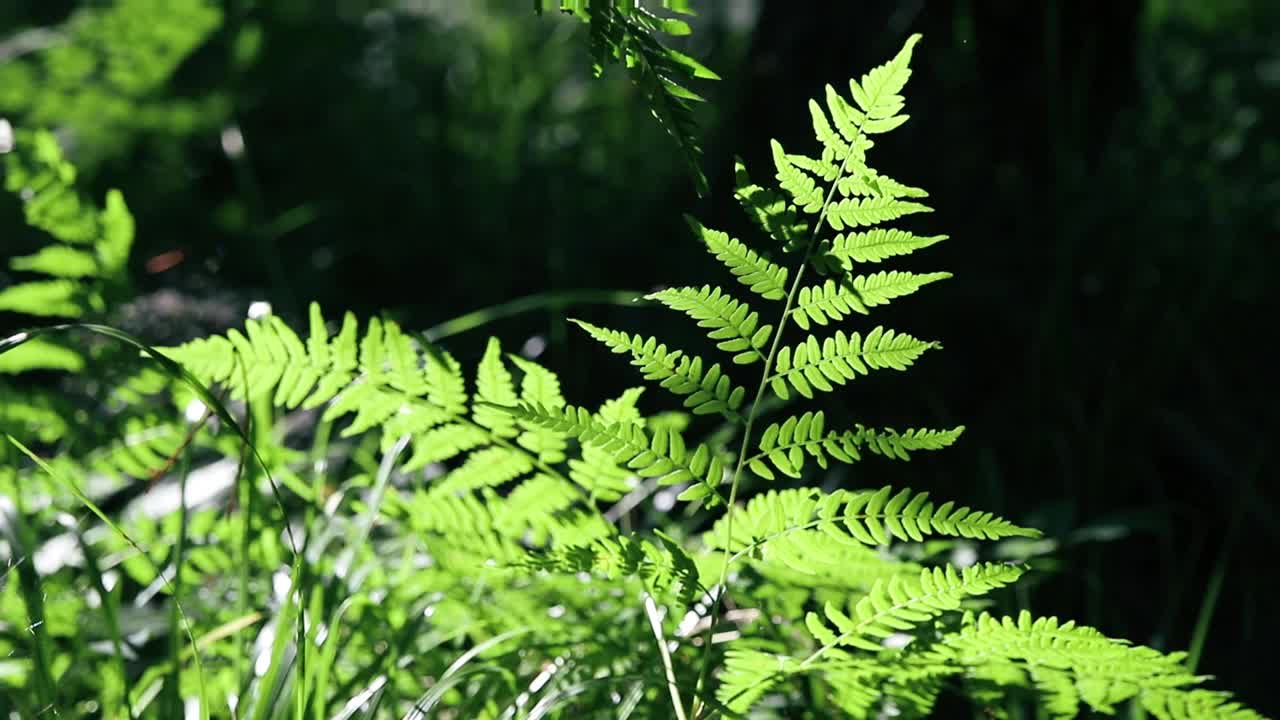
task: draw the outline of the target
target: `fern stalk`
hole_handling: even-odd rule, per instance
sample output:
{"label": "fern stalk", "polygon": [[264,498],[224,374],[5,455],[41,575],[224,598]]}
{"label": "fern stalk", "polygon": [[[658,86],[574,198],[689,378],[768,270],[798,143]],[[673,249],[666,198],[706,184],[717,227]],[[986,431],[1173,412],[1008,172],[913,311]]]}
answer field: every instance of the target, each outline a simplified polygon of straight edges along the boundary
{"label": "fern stalk", "polygon": [[[841,179],[847,170],[849,161],[855,153],[851,151],[843,159],[838,173],[827,190],[824,201],[785,299],[783,309],[763,364],[757,389],[745,422],[738,458],[732,477],[727,505],[726,538],[733,538],[734,510],[743,470],[747,463],[755,421],[765,394],[788,321],[800,289],[805,271]],[[720,590],[712,607],[710,628],[714,628],[721,614],[732,550],[725,544],[719,580]],[[710,669],[712,644],[708,636],[690,713],[695,720],[701,716],[700,696]],[[860,137],[866,116],[856,126]]]}

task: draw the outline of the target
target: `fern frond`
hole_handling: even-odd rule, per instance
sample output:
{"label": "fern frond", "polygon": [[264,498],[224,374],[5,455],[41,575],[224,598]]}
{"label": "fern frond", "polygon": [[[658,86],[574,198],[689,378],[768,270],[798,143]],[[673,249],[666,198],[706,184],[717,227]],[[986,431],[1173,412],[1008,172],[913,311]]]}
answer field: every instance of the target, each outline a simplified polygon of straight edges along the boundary
{"label": "fern frond", "polygon": [[756,496],[742,508],[734,511],[733,537],[729,538],[729,514],[719,519],[703,537],[706,546],[740,553],[766,547],[774,540],[797,531],[816,529],[828,535],[833,542],[856,542],[868,545],[884,545],[892,539],[920,542],[928,535],[992,539],[1015,536],[1038,537],[1039,531],[1020,527],[991,513],[976,511],[949,501],[937,506],[928,499],[929,494],[904,488],[895,494],[889,485],[878,490],[822,492],[812,488],[769,491]]}
{"label": "fern frond", "polygon": [[[521,384],[520,398],[523,402],[556,409],[564,407],[565,401],[560,389],[558,378],[548,370],[535,362],[516,356],[511,356],[511,360],[524,372]],[[555,464],[564,461],[565,440],[563,436],[535,425],[523,424],[524,430],[516,440],[519,445],[535,455],[541,463]]]}
{"label": "fern frond", "polygon": [[875,68],[863,76],[860,83],[850,80],[850,94],[867,119],[860,127],[865,133],[882,133],[891,130],[905,121],[907,116],[898,116],[905,102],[900,93],[911,76],[910,62],[914,46],[922,36],[918,34],[912,34],[897,55],[889,62]]}
{"label": "fern frond", "polygon": [[852,313],[869,314],[869,308],[887,304],[897,298],[912,294],[925,285],[951,277],[951,273],[939,272],[922,274],[900,271],[883,271],[868,275],[859,275],[839,283],[830,279],[821,284],[800,289],[795,306],[791,311],[792,320],[803,329],[809,329],[809,320],[823,326],[829,321],[837,321]]}
{"label": "fern frond", "polygon": [[583,514],[581,521],[573,522],[569,517],[572,507],[583,497],[573,485],[562,478],[543,473],[537,473],[523,482],[503,499],[490,494],[486,500],[493,509],[493,526],[501,535],[524,541],[539,547],[550,541],[557,546],[582,544],[614,533],[614,528],[597,513]]}
{"label": "fern frond", "polygon": [[[404,433],[417,434],[443,424],[461,419],[467,411],[466,387],[459,363],[447,353],[436,351],[421,352],[393,321],[371,320],[362,338],[355,317],[348,313],[338,334],[330,338],[318,305],[312,304],[310,311],[310,334],[305,344],[283,321],[274,316],[246,322],[244,332],[233,329],[224,335],[201,339],[163,351],[206,383],[218,383],[228,388],[234,398],[269,397],[277,407],[315,407],[331,401],[323,416],[328,421],[355,414],[342,434],[349,437],[379,426],[384,430],[384,443]],[[417,453],[420,463],[431,453]]]}
{"label": "fern frond", "polygon": [[429,494],[433,496],[445,495],[487,487],[495,487],[515,479],[533,470],[535,465],[528,455],[510,448],[499,446],[493,446],[471,453],[462,465],[436,481]]}
{"label": "fern frond", "polygon": [[798,219],[794,208],[790,206],[783,195],[771,189],[762,187],[751,182],[745,166],[740,158],[735,158],[735,197],[749,217],[777,243],[787,249],[795,249],[798,243],[804,240],[809,227]]}
{"label": "fern frond", "polygon": [[80,284],[68,279],[53,279],[26,282],[0,290],[0,311],[8,311],[42,317],[79,317],[89,311],[102,309],[101,303]]}
{"label": "fern frond", "polygon": [[746,389],[733,383],[717,362],[707,367],[700,357],[689,355],[679,350],[671,350],[655,339],[595,326],[579,320],[572,321],[615,353],[632,355],[631,364],[641,370],[645,379],[659,381],[660,385],[678,396],[685,397],[683,404],[695,414],[721,413],[728,418],[735,419],[745,397]]}
{"label": "fern frond", "polygon": [[[454,423],[435,426],[424,422],[425,427],[414,430],[399,424],[388,428],[384,435],[384,441],[399,437],[403,434],[408,434],[413,438],[412,443],[413,452],[404,465],[404,470],[408,472],[419,470],[433,463],[445,462],[469,450],[489,444],[492,440],[490,433],[483,429],[470,424]],[[400,418],[393,416],[393,421]],[[427,420],[436,419],[428,416]]]}
{"label": "fern frond", "polygon": [[16,388],[5,382],[0,382],[0,427],[5,432],[24,437],[34,437],[45,443],[53,443],[65,437],[69,429],[69,420],[72,416],[72,412],[62,394],[44,388],[20,386]]}
{"label": "fern frond", "polygon": [[725,652],[724,667],[719,679],[720,683],[716,693],[717,701],[737,713],[745,712],[778,683],[789,676],[802,671],[799,660],[789,656],[752,649],[733,647]]}
{"label": "fern frond", "polygon": [[470,492],[454,494],[436,494],[420,491],[404,502],[406,523],[418,536],[435,535],[469,544],[471,555],[507,563],[517,562],[524,556],[508,538],[503,538],[496,530],[490,502]]}
{"label": "fern frond", "polygon": [[874,228],[866,231],[837,234],[814,254],[819,261],[815,263],[820,271],[826,273],[851,270],[854,263],[877,263],[891,257],[907,255],[917,250],[925,248],[947,239],[947,235],[919,236],[909,232],[890,228]]}
{"label": "fern frond", "polygon": [[473,418],[476,423],[492,432],[496,437],[513,438],[519,434],[513,418],[508,414],[494,409],[489,405],[511,406],[516,404],[518,400],[511,375],[503,363],[501,345],[497,338],[490,338],[483,356],[478,366],[476,378],[476,398],[486,404],[477,404],[473,411]]}
{"label": "fern frond", "polygon": [[38,337],[29,340],[17,347],[9,350],[0,356],[0,374],[18,374],[33,370],[53,370],[69,372],[78,372],[84,368],[86,358],[78,351],[43,338]]}
{"label": "fern frond", "polygon": [[590,444],[610,453],[614,462],[626,467],[640,477],[655,477],[665,486],[691,481],[695,482],[678,497],[682,500],[692,500],[715,495],[716,489],[723,480],[724,466],[720,457],[701,443],[690,454],[680,433],[671,428],[655,430],[651,437],[642,426],[629,422],[605,423],[585,409],[571,406],[558,409],[526,404],[505,409],[520,420],[576,437],[583,443]]}
{"label": "fern frond", "polygon": [[964,668],[1014,667],[1015,673],[1002,673],[1006,683],[1020,684],[1019,673],[1023,671],[1033,684],[1049,695],[1056,716],[1074,717],[1081,702],[1103,713],[1114,713],[1116,704],[1134,699],[1153,715],[1164,720],[1199,718],[1234,718],[1260,720],[1262,716],[1232,700],[1229,694],[1196,688],[1204,679],[1185,670],[1185,653],[1167,653],[1109,638],[1095,629],[1051,617],[1034,618],[1025,611],[1017,617],[968,616],[960,630],[942,637],[942,646],[955,653],[953,662]]}
{"label": "fern frond", "polygon": [[76,168],[65,159],[54,135],[46,131],[18,130],[14,135],[14,147],[5,159],[5,188],[22,198],[26,223],[43,231],[61,244],[49,244],[33,254],[10,259],[12,270],[40,275],[44,278],[15,284],[0,291],[0,309],[44,317],[77,317],[104,310],[107,296],[126,282],[125,267],[134,238],[134,222],[119,191],[110,190],[101,209],[82,196],[76,185]]}
{"label": "fern frond", "polygon": [[766,260],[737,239],[733,239],[726,233],[705,227],[690,217],[689,224],[714,256],[723,263],[740,282],[767,300],[781,300],[786,296],[787,287],[788,269]]}
{"label": "fern frond", "polygon": [[816,337],[810,336],[804,341],[792,347],[783,347],[778,353],[773,373],[767,379],[776,395],[784,401],[790,397],[788,384],[806,398],[813,398],[813,390],[829,391],[875,369],[889,368],[902,371],[927,350],[941,347],[940,343],[923,341],[904,333],[900,333],[877,326],[863,338],[857,331],[846,336],[841,330],[819,343]]}
{"label": "fern frond", "polygon": [[83,462],[85,466],[112,476],[139,479],[148,479],[171,464],[176,454],[184,444],[188,430],[184,424],[155,416],[128,417],[120,426],[118,437],[89,453]]}
{"label": "fern frond", "polygon": [[947,430],[925,429],[909,429],[901,433],[891,428],[873,429],[858,425],[854,430],[841,433],[825,431],[825,413],[818,411],[790,417],[786,421],[769,425],[761,436],[757,453],[747,458],[747,465],[754,473],[767,480],[774,479],[769,464],[785,475],[799,478],[807,456],[813,457],[820,467],[826,469],[828,457],[848,464],[859,460],[861,449],[890,458],[910,460],[910,453],[922,450],[938,450],[950,446],[964,430],[963,426]]}
{"label": "fern frond", "polygon": [[671,308],[685,313],[697,321],[700,327],[710,328],[709,338],[717,341],[717,348],[735,354],[733,361],[738,364],[748,364],[765,359],[764,352],[773,329],[772,325],[759,323],[759,314],[718,287],[704,286],[700,289],[687,287],[663,290],[645,297],[658,301]]}
{"label": "fern frond", "polygon": [[816,161],[805,162],[803,156],[789,155],[778,141],[772,140],[771,145],[779,186],[789,194],[798,209],[809,214],[817,214],[824,206],[825,195],[822,188],[815,179],[801,167],[807,165],[810,172],[818,172],[826,181],[834,180],[839,170],[833,166],[817,164]]}
{"label": "fern frond", "polygon": [[654,595],[672,593],[687,601],[704,590],[699,583],[697,565],[677,543],[659,532],[659,544],[629,536],[602,538],[586,545],[564,547],[528,556],[524,564],[527,569],[569,574],[586,573],[610,579],[633,578],[641,580]]}
{"label": "fern frond", "polygon": [[1265,720],[1265,716],[1235,700],[1230,693],[1200,689],[1188,690],[1154,688],[1143,691],[1141,701],[1144,709],[1160,720]]}
{"label": "fern frond", "polygon": [[882,641],[895,633],[912,629],[917,625],[945,612],[958,609],[965,598],[982,595],[1013,582],[1025,572],[1025,568],[1000,564],[984,564],[967,567],[958,572],[951,566],[922,570],[917,579],[894,578],[876,583],[868,594],[854,604],[851,616],[829,602],[825,605],[822,617],[812,611],[805,616],[805,627],[821,646],[806,662],[811,661],[830,648],[844,646],[877,652],[883,649]]}
{"label": "fern frond", "polygon": [[[588,23],[590,27],[591,52],[595,74],[599,76],[608,62],[621,62],[631,70],[633,81],[645,96],[654,117],[679,145],[700,196],[707,192],[707,182],[698,164],[701,154],[697,139],[692,104],[704,100],[686,86],[694,79],[720,79],[715,73],[691,57],[665,46],[659,38],[662,34],[683,35],[690,31],[688,24],[678,19],[659,17],[638,3],[626,2],[584,2],[580,0],[535,0],[535,8],[540,12],[545,8],[555,7]],[[665,9],[688,13],[681,3],[662,2]]]}
{"label": "fern frond", "polygon": [[919,203],[886,196],[872,196],[860,198],[848,198],[832,203],[828,208],[826,218],[829,225],[836,231],[844,230],[846,226],[852,228],[875,225],[897,219],[906,215],[933,211],[927,206]]}
{"label": "fern frond", "polygon": [[[618,464],[611,453],[593,445],[583,444],[580,458],[568,460],[570,478],[588,492],[590,498],[608,501],[618,500],[633,487],[637,476],[634,472]],[[643,419],[636,408],[636,403],[644,388],[631,388],[619,397],[605,402],[595,416],[603,424],[628,424],[643,427]]]}
{"label": "fern frond", "polygon": [[900,560],[864,545],[832,542],[832,534],[818,529],[811,529],[785,533],[768,542],[752,560],[753,567],[771,581],[781,583],[790,588],[833,588],[845,591],[866,591],[874,582],[902,575],[917,575],[921,568],[918,564]]}

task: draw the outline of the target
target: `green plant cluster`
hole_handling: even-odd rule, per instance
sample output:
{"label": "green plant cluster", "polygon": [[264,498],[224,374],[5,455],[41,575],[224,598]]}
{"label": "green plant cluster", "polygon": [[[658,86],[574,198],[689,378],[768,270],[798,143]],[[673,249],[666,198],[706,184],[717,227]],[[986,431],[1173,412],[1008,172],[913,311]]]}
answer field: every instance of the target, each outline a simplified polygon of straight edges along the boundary
{"label": "green plant cluster", "polygon": [[[691,220],[694,235],[738,284],[670,288],[649,297],[706,329],[719,361],[650,337],[579,322],[580,327],[680,404],[681,411],[647,412],[641,386],[592,407],[570,403],[555,372],[490,340],[479,358],[456,357],[440,343],[385,319],[330,318],[312,304],[305,333],[272,314],[250,319],[241,330],[157,349],[101,325],[49,326],[0,341],[0,359],[24,351],[29,367],[89,372],[60,362],[51,340],[75,331],[151,357],[152,370],[125,372],[110,391],[137,432],[161,431],[129,446],[128,461],[102,462],[102,448],[63,443],[76,417],[54,407],[60,432],[41,431],[33,392],[9,388],[25,415],[0,415],[6,441],[0,473],[0,528],[9,563],[0,578],[0,711],[24,717],[415,718],[645,718],[922,717],[968,705],[974,717],[1074,717],[1083,710],[1114,714],[1123,704],[1162,720],[1262,717],[1186,669],[1184,659],[1012,606],[1000,590],[1017,582],[1027,567],[982,559],[980,542],[1039,537],[1038,531],[954,499],[874,482],[852,490],[807,484],[833,464],[881,467],[954,444],[964,428],[828,427],[826,411],[798,405],[933,357],[940,343],[882,326],[836,328],[947,276],[870,268],[941,242],[888,224],[929,210],[924,191],[889,178],[868,164],[877,137],[901,126],[915,35],[892,60],[809,104],[818,150],[806,155],[772,145],[777,188],[754,184],[740,166],[735,196],[763,232],[750,244]],[[51,135],[23,135],[6,180],[26,201],[28,220],[58,241],[14,268],[51,277],[15,286],[10,303],[50,281],[67,290],[57,314],[80,318],[119,276],[133,226],[117,193],[99,210],[82,199]],[[99,487],[104,471],[117,478],[108,488],[156,486],[116,509]],[[978,547],[976,559],[949,550]]]}

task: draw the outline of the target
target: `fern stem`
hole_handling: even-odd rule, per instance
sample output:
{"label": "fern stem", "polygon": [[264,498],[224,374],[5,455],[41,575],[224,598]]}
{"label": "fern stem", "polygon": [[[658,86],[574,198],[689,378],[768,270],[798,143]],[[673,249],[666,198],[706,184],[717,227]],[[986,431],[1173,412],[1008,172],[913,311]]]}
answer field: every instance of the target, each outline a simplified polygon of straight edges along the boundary
{"label": "fern stem", "polygon": [[[745,423],[737,464],[731,479],[731,485],[727,505],[726,538],[732,538],[735,505],[743,469],[746,464],[755,421],[759,414],[759,408],[763,400],[791,311],[796,301],[805,271],[841,179],[847,170],[850,158],[855,154],[851,143],[849,152],[842,161],[839,171],[828,189],[802,258],[791,282],[770,348],[762,368],[761,378]],[[712,634],[709,634],[697,683],[690,715],[697,720],[701,710],[700,699],[710,668]],[[727,591],[726,583],[730,561],[730,551],[725,547],[719,581],[720,589],[710,615],[710,628],[714,628],[722,609],[723,599]],[[861,133],[860,123],[857,130]]]}
{"label": "fern stem", "polygon": [[662,661],[673,708],[677,720],[686,720],[686,717],[675,676],[670,655],[662,629],[662,625],[655,602],[650,594],[644,593],[644,608],[657,642],[659,653]]}

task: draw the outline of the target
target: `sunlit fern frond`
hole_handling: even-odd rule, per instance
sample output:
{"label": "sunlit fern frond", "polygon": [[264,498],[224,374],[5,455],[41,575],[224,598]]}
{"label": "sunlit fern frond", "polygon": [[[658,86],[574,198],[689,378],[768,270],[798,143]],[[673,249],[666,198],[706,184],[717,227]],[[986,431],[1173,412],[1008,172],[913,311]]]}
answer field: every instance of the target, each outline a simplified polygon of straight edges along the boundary
{"label": "sunlit fern frond", "polygon": [[822,492],[813,488],[773,490],[754,496],[743,508],[734,511],[731,536],[728,516],[720,518],[702,538],[709,547],[725,549],[740,554],[747,551],[765,551],[771,542],[794,532],[819,529],[833,548],[840,543],[855,542],[873,546],[887,544],[893,539],[905,542],[921,542],[928,536],[945,536],[992,540],[1012,536],[1037,537],[1040,533],[986,512],[976,511],[949,501],[936,506],[929,498],[929,493],[902,489],[895,493],[889,485],[876,490]]}
{"label": "sunlit fern frond", "polygon": [[812,335],[796,345],[783,347],[778,352],[773,372],[767,379],[778,398],[785,400],[790,397],[789,386],[807,398],[813,398],[815,390],[828,392],[876,369],[904,370],[928,350],[940,348],[941,343],[920,340],[908,334],[877,326],[864,336],[857,331],[847,334],[840,330],[821,340]]}
{"label": "sunlit fern frond", "polygon": [[735,384],[718,363],[706,363],[701,357],[690,355],[680,350],[668,349],[667,345],[652,338],[600,327],[576,320],[574,322],[616,354],[631,354],[631,363],[641,370],[646,380],[657,381],[660,386],[685,399],[683,404],[695,414],[718,413],[735,420],[747,393],[743,387]]}

